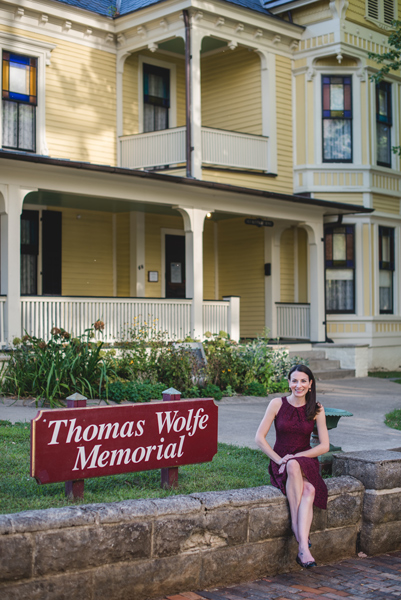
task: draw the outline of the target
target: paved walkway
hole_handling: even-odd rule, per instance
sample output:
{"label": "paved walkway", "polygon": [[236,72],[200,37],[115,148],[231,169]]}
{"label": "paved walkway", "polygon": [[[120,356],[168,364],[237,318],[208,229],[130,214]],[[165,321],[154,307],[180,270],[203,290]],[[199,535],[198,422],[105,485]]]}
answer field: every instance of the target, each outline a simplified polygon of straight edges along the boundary
{"label": "paved walkway", "polygon": [[[384,423],[385,414],[396,408],[401,408],[401,385],[388,380],[376,378],[351,378],[342,380],[334,380],[317,382],[318,399],[327,407],[345,409],[353,413],[353,417],[341,418],[337,428],[329,432],[331,444],[342,447],[345,452],[368,449],[392,449],[401,447],[401,431],[389,428]],[[219,403],[219,441],[227,443],[255,448],[254,436],[268,404],[268,398],[239,397],[225,398]],[[0,400],[0,420],[27,421],[35,417],[38,411],[33,400],[16,400],[5,398]],[[274,444],[275,435],[273,426],[267,437],[269,443]],[[90,400],[91,405],[99,402]]]}
{"label": "paved walkway", "polygon": [[299,600],[368,600],[395,599],[401,597],[401,551],[374,557],[359,557],[320,567],[271,577],[266,577],[253,582],[206,591],[187,592],[166,597],[162,600]]}

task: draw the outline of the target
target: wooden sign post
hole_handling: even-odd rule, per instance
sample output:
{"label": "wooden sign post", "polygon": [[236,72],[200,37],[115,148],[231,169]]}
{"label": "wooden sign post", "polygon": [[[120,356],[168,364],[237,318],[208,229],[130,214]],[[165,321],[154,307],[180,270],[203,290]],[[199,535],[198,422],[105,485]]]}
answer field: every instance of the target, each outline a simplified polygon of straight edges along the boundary
{"label": "wooden sign post", "polygon": [[[65,495],[69,500],[76,499],[84,499],[84,482],[83,478],[78,480],[68,481],[65,482]],[[87,403],[87,398],[83,396],[78,393],[75,393],[67,398],[67,408],[81,408],[86,407]]]}
{"label": "wooden sign post", "polygon": [[[161,487],[167,489],[174,488],[178,487],[178,467],[172,467],[168,468],[161,468]],[[173,388],[170,388],[162,392],[162,397],[164,402],[169,401],[177,401],[181,400],[181,393]]]}

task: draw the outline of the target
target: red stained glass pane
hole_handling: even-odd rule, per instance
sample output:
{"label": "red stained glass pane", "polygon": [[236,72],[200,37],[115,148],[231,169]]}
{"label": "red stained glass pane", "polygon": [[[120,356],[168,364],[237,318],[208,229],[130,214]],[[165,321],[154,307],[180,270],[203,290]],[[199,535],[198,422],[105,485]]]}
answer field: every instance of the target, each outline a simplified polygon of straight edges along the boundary
{"label": "red stained glass pane", "polygon": [[330,233],[326,233],[325,242],[325,256],[326,260],[331,261],[333,260],[333,236],[331,231]]}
{"label": "red stained glass pane", "polygon": [[353,233],[347,233],[346,238],[346,257],[347,261],[353,261],[354,259],[354,254]]}
{"label": "red stained glass pane", "polygon": [[328,84],[324,84],[323,87],[323,110],[330,110],[330,85]]}
{"label": "red stained glass pane", "polygon": [[351,86],[346,84],[345,86],[344,84],[344,110],[351,110]]}

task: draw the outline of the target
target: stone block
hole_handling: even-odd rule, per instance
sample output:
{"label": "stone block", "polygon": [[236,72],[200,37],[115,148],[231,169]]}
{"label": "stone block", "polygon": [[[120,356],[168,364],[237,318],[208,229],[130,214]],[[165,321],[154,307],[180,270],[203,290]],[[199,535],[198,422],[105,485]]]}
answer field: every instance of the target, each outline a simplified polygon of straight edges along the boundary
{"label": "stone block", "polygon": [[358,493],[344,493],[340,495],[329,497],[327,509],[327,528],[333,528],[343,527],[345,526],[355,524],[361,519],[362,511],[362,492]]}
{"label": "stone block", "polygon": [[33,580],[17,584],[5,586],[0,588],[0,594],[1,600],[93,600],[92,589],[92,573],[70,573],[67,575],[48,577],[38,580]]}
{"label": "stone block", "polygon": [[380,554],[393,551],[401,550],[401,521],[395,522],[388,522],[380,524],[368,523],[363,523],[360,536],[360,549],[366,554],[371,555]]}
{"label": "stone block", "polygon": [[361,451],[344,454],[334,454],[333,467],[333,476],[349,475],[361,481],[366,489],[388,489],[401,487],[401,456],[399,452],[387,451],[371,450],[373,451]]}
{"label": "stone block", "polygon": [[[272,575],[289,570],[293,560],[295,566],[296,544],[287,538],[275,538],[274,540],[243,546],[233,546],[221,548],[203,554],[200,589],[217,586],[229,585],[235,583],[252,580],[263,575]],[[291,553],[287,550],[292,547]]]}
{"label": "stone block", "polygon": [[333,529],[329,529],[314,533],[312,539],[313,545],[312,552],[318,564],[334,562],[355,555],[358,533],[358,525],[350,525],[352,526]]}
{"label": "stone block", "polygon": [[193,498],[198,499],[206,510],[209,510],[226,507],[235,507],[257,505],[265,505],[266,503],[273,502],[278,498],[284,499],[282,492],[273,486],[259,486],[261,487],[213,492],[196,493],[189,495]]}
{"label": "stone block", "polygon": [[2,535],[0,538],[0,581],[6,581],[24,579],[32,576],[32,565],[33,547],[31,537],[17,534],[15,535]]}
{"label": "stone block", "polygon": [[[165,557],[179,554],[186,551],[193,551],[197,548],[201,548],[208,545],[208,539],[205,531],[204,514],[190,515],[180,515],[173,517],[166,517],[158,519],[154,524],[153,539],[153,556],[158,557]],[[223,539],[221,543],[226,543]]]}
{"label": "stone block", "polygon": [[125,500],[125,501],[94,505],[96,508],[96,522],[103,524],[139,520],[149,520],[156,516],[157,512],[157,508],[152,500]]}
{"label": "stone block", "polygon": [[270,503],[265,506],[252,508],[249,513],[249,541],[251,542],[292,535],[289,506],[286,499],[277,499],[275,503]]}
{"label": "stone block", "polygon": [[380,523],[400,521],[400,528],[401,526],[401,488],[397,488],[390,490],[365,490],[363,509],[363,518],[364,522],[376,523],[376,524]]}
{"label": "stone block", "polygon": [[155,513],[158,517],[178,514],[182,515],[192,513],[198,513],[202,511],[202,506],[199,500],[194,497],[189,495],[187,496],[181,495],[183,496],[174,496],[166,498],[154,499],[151,501],[155,509]]}
{"label": "stone block", "polygon": [[205,535],[209,534],[211,541],[209,547],[226,544],[233,545],[247,542],[248,520],[248,510],[244,509],[233,509],[229,510],[221,510],[207,511],[205,515]]}
{"label": "stone block", "polygon": [[17,533],[22,533],[51,530],[76,526],[83,526],[95,523],[95,514],[94,507],[97,505],[84,505],[79,507],[73,506],[68,506],[60,508],[26,511],[9,515],[11,519],[13,531]]}
{"label": "stone block", "polygon": [[34,571],[35,575],[43,575],[51,573],[58,573],[76,569],[83,569],[97,566],[101,564],[112,563],[120,561],[129,561],[150,556],[151,548],[151,523],[123,523],[122,524],[99,527],[75,528],[50,532],[37,533],[35,537],[36,553]]}
{"label": "stone block", "polygon": [[327,510],[323,510],[315,506],[313,508],[313,517],[311,527],[311,532],[312,532],[325,529],[327,525]]}
{"label": "stone block", "polygon": [[131,564],[121,564],[110,565],[97,569],[94,575],[94,585],[93,598],[97,600],[148,600],[152,598],[159,598],[185,590],[199,589],[199,574],[201,570],[201,553],[187,554],[150,561],[141,561]]}

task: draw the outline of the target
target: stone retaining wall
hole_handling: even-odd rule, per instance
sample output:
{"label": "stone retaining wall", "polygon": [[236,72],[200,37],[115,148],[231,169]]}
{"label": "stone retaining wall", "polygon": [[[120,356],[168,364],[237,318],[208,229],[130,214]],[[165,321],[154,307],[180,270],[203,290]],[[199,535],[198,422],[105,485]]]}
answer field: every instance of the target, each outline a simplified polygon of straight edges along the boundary
{"label": "stone retaining wall", "polygon": [[[177,496],[164,499],[126,501],[118,503],[86,505],[20,513],[0,516],[0,599],[5,600],[124,600],[148,600],[181,591],[200,589],[250,580],[266,574],[272,575],[300,568],[296,564],[297,545],[291,533],[287,500],[276,487],[266,486],[257,488]],[[314,555],[319,564],[355,555],[359,547],[368,554],[401,548],[401,457],[399,453],[364,460],[357,452],[336,459],[335,469],[344,475],[327,480],[329,499],[327,512],[315,508],[311,534]],[[385,461],[386,477],[379,467]]]}

